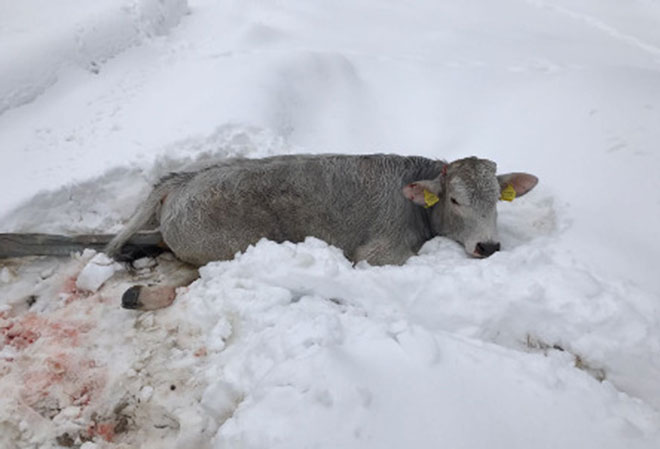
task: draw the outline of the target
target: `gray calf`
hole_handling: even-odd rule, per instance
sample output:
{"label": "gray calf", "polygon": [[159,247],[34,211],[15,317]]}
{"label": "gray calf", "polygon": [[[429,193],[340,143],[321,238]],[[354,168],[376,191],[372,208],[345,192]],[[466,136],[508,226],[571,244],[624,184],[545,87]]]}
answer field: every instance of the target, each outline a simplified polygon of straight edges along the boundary
{"label": "gray calf", "polygon": [[[496,227],[496,203],[501,196],[522,196],[533,188],[539,180],[531,174],[514,173],[497,176],[495,162],[472,157],[449,163],[418,157],[405,157],[393,155],[303,155],[299,156],[280,156],[262,159],[232,159],[198,172],[171,174],[158,184],[121,233],[112,240],[105,250],[110,256],[117,254],[123,244],[156,214],[164,242],[180,260],[198,266],[214,260],[227,260],[264,237],[278,242],[287,241],[300,242],[307,236],[314,236],[342,249],[347,258],[355,262],[363,260],[375,265],[401,264],[417,252],[424,242],[440,234],[463,244],[466,252],[474,257],[486,257],[500,249]],[[174,285],[165,293],[136,286],[125,292],[122,303],[124,307],[145,309],[161,307],[172,301]]]}

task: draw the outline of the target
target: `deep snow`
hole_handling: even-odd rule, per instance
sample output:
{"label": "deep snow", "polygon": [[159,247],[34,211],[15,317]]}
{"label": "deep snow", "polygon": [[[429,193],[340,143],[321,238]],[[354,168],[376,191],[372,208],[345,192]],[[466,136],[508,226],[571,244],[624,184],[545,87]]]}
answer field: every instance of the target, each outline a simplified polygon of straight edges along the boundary
{"label": "deep snow", "polygon": [[[437,237],[403,267],[353,266],[336,250],[315,239],[294,245],[263,241],[232,261],[209,264],[168,310],[139,314],[117,308],[120,293],[136,279],[164,278],[178,266],[166,256],[130,275],[121,269],[96,292],[88,292],[114,269],[90,252],[67,260],[40,259],[0,267],[0,442],[6,447],[44,447],[66,443],[116,447],[308,447],[655,447],[660,446],[660,280],[656,274],[660,249],[660,153],[660,4],[654,1],[532,0],[397,3],[393,2],[225,1],[111,2],[51,4],[34,0],[0,7],[1,61],[15,61],[4,49],[20,49],[22,56],[0,80],[0,192],[0,231],[84,232],[117,231],[157,178],[172,170],[196,168],[233,155],[253,157],[293,152],[393,152],[451,159],[473,154],[497,160],[500,171],[526,170],[539,176],[541,184],[527,197],[499,206],[503,251],[486,260],[467,259],[458,244]],[[79,46],[100,52],[80,63]]]}

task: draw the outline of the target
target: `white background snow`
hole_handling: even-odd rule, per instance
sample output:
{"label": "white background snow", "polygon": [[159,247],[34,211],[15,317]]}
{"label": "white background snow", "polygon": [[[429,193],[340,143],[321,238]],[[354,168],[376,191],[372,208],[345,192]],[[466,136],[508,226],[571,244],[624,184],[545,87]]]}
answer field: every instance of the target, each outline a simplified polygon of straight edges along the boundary
{"label": "white background snow", "polygon": [[[526,197],[499,206],[503,250],[486,260],[468,259],[458,244],[436,237],[402,267],[351,266],[340,251],[312,238],[301,244],[259,243],[232,261],[212,263],[201,269],[201,279],[180,293],[172,308],[142,314],[118,308],[120,295],[136,278],[90,252],[70,258],[0,263],[0,447],[289,448],[431,448],[660,448],[660,57],[660,2],[654,0],[354,1],[84,0],[0,2],[0,232],[116,232],[159,177],[170,171],[206,165],[224,157],[313,152],[416,154],[450,160],[473,154],[496,161],[500,171],[528,171],[540,177],[540,185]],[[138,278],[166,277],[177,263],[162,256],[156,268],[145,261]],[[111,272],[118,271],[95,293],[92,289]]]}

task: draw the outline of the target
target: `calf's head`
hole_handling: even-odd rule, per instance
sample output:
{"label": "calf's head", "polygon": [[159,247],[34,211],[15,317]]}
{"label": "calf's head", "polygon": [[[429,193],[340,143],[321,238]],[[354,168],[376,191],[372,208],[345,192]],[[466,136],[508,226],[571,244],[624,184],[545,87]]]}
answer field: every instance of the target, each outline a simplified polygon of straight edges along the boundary
{"label": "calf's head", "polygon": [[496,175],[496,164],[492,161],[470,157],[453,162],[444,166],[441,174],[433,179],[418,180],[403,187],[403,194],[415,204],[429,209],[432,230],[438,235],[446,236],[464,245],[465,251],[470,255],[476,257],[487,257],[501,249],[496,226],[497,212],[496,205],[498,200],[502,199],[510,201],[527,193],[536,186],[538,179],[533,175],[525,173],[512,173]]}

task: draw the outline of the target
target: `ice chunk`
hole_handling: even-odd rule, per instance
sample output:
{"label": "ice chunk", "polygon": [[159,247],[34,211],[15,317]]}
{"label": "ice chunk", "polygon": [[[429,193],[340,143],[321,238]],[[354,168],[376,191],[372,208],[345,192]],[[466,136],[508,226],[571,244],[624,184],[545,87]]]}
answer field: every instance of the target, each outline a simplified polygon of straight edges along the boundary
{"label": "ice chunk", "polygon": [[94,292],[98,290],[104,282],[110,278],[117,270],[121,269],[121,265],[115,262],[102,253],[99,253],[92,258],[83,269],[76,280],[76,287],[80,290],[82,290]]}

